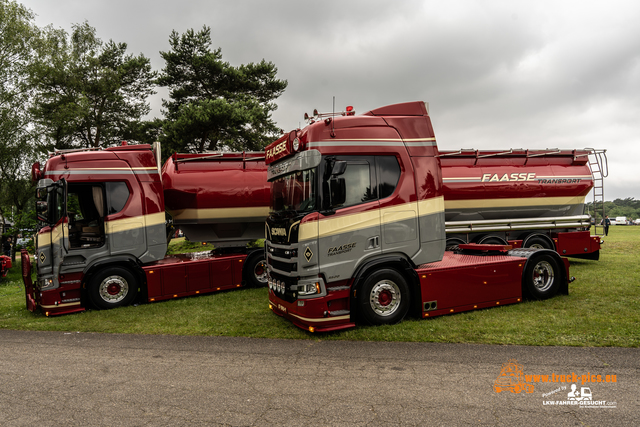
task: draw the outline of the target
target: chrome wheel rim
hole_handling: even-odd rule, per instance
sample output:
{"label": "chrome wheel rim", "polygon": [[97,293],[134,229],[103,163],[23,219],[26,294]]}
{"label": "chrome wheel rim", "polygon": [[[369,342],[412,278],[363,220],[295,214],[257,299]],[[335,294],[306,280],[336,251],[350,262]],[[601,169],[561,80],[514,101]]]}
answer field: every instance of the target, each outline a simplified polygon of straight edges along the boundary
{"label": "chrome wheel rim", "polygon": [[372,289],[370,295],[370,306],[376,314],[383,317],[392,315],[399,309],[401,300],[401,294],[398,285],[392,281],[388,280],[382,280],[375,284]]}
{"label": "chrome wheel rim", "polygon": [[550,289],[553,284],[554,280],[554,270],[550,263],[546,261],[539,261],[535,266],[533,270],[533,283],[536,289],[541,292],[544,292]]}
{"label": "chrome wheel rim", "polygon": [[99,295],[105,302],[112,303],[117,303],[123,300],[126,296],[128,294],[129,288],[128,282],[121,276],[109,276],[102,281],[99,287]]}
{"label": "chrome wheel rim", "polygon": [[263,284],[266,284],[268,279],[267,278],[267,271],[266,262],[262,261],[254,266],[254,276],[257,281]]}

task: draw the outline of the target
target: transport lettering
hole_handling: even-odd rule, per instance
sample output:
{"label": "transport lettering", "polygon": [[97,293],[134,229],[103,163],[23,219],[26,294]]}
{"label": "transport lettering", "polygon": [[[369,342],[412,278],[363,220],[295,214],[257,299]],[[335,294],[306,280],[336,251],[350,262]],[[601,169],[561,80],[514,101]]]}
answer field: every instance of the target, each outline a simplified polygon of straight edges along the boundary
{"label": "transport lettering", "polygon": [[555,179],[538,179],[538,183],[543,184],[570,184],[579,183],[581,179],[573,178],[559,178]]}
{"label": "transport lettering", "polygon": [[353,243],[351,243],[329,248],[327,254],[328,256],[332,256],[349,252],[357,245],[354,241]]}

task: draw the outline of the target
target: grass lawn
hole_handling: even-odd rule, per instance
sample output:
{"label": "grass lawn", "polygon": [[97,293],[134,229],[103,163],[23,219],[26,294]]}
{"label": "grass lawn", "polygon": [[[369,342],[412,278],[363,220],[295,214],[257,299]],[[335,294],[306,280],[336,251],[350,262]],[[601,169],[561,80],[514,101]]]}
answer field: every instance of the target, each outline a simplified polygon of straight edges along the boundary
{"label": "grass lawn", "polygon": [[377,327],[360,326],[346,331],[323,334],[312,334],[299,329],[268,310],[267,289],[244,289],[103,311],[91,310],[81,313],[49,318],[39,313],[31,313],[26,310],[19,261],[13,267],[8,277],[0,280],[0,329],[153,334],[233,336],[294,339],[439,342],[538,345],[639,347],[640,340],[640,226],[612,226],[601,253],[600,261],[571,260],[571,274],[577,278],[569,287],[569,296],[559,296],[549,300],[530,302],[428,319],[407,319],[398,325]]}

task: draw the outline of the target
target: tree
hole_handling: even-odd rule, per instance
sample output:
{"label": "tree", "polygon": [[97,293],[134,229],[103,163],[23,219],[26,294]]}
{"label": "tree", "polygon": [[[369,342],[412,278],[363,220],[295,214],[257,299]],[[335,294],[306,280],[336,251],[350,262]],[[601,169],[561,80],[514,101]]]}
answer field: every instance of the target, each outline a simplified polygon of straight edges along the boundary
{"label": "tree", "polygon": [[37,91],[36,104],[32,111],[37,122],[48,139],[49,148],[102,147],[118,143],[127,135],[135,134],[141,120],[150,110],[147,97],[153,93],[153,82],[156,75],[151,69],[150,60],[143,55],[135,56],[126,53],[127,44],[111,41],[104,43],[96,36],[96,30],[86,22],[80,25],[76,24],[70,37],[64,30],[47,28],[46,41],[39,50],[38,60],[33,69],[32,82]]}
{"label": "tree", "polygon": [[158,85],[168,87],[171,100],[162,100],[165,110],[164,140],[167,151],[202,152],[206,150],[259,150],[273,140],[277,129],[270,115],[277,107],[273,100],[279,97],[287,86],[287,82],[276,78],[277,69],[273,63],[264,60],[235,67],[222,60],[221,48],[211,51],[211,36],[209,27],[205,26],[196,33],[192,28],[182,35],[173,31],[169,39],[171,50],[167,52],[160,52],[166,63],[157,81]]}
{"label": "tree", "polygon": [[[612,218],[624,216],[629,220],[634,220],[640,218],[640,200],[636,200],[633,198],[618,199],[611,201],[604,201],[604,208],[605,214]],[[588,213],[592,215],[594,211],[593,207],[593,203],[586,203]],[[602,219],[602,215],[598,212],[596,212],[595,217],[596,223],[599,224]]]}
{"label": "tree", "polygon": [[29,85],[28,72],[33,56],[34,49],[40,41],[40,31],[34,24],[34,14],[16,1],[0,0],[0,171],[0,214],[4,218],[12,216],[14,227],[11,231],[14,242],[17,235],[18,226],[29,222],[28,215],[21,215],[26,211],[33,196],[32,184],[29,179],[30,167],[34,154],[30,124],[31,120],[28,111],[32,93]]}

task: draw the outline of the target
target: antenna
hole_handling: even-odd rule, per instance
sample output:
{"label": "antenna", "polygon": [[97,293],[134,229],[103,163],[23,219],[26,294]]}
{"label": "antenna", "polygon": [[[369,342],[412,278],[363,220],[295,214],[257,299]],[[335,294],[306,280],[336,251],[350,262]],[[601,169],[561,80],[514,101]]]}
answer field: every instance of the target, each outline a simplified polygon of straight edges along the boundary
{"label": "antenna", "polygon": [[334,133],[335,127],[335,96],[333,96],[333,101],[332,120],[332,127],[330,135],[333,139],[335,136],[335,131]]}

